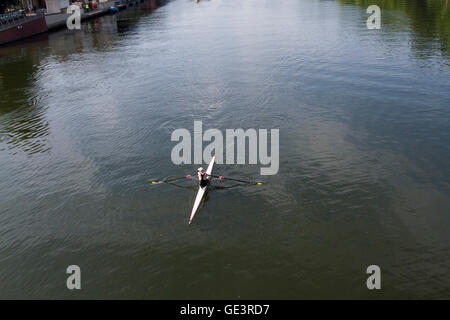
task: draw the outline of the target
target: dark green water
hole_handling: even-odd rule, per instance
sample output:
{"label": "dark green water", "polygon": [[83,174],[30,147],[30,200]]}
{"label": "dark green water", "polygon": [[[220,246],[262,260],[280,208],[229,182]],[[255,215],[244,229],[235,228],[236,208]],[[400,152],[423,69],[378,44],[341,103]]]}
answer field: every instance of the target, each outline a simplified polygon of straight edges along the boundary
{"label": "dark green water", "polygon": [[[148,299],[171,298],[277,298],[449,299],[450,293],[450,8],[446,1],[348,1],[292,0],[277,1],[235,0],[188,1],[176,0],[153,11],[147,9],[129,10],[82,24],[84,29],[75,33],[64,30],[0,48],[0,298],[129,298]],[[185,182],[186,189],[164,184],[153,186],[147,180],[191,173],[197,166],[172,164],[170,134],[177,128],[193,129],[193,121],[201,119],[205,128],[280,128],[280,170],[276,176],[259,176],[260,165],[216,165],[216,174],[264,180],[265,185],[224,188],[230,182],[216,182],[191,226],[187,223],[197,188]],[[382,271],[382,290],[374,292],[366,289],[366,266],[378,264]],[[66,268],[73,263],[82,269],[82,291],[69,291],[66,287]],[[382,8],[382,29],[368,31],[366,8],[373,3]]]}

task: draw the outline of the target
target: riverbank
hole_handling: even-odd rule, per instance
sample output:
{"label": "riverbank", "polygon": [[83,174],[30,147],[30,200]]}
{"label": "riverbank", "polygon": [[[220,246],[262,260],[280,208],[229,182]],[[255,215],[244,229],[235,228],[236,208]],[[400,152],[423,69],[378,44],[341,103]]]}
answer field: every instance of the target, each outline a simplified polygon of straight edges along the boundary
{"label": "riverbank", "polygon": [[[59,13],[52,13],[48,14],[40,11],[34,16],[29,16],[21,15],[20,19],[18,18],[11,19],[0,25],[0,45],[4,45],[31,37],[40,34],[60,29],[66,27],[67,15],[66,9],[64,9]],[[120,1],[112,0],[106,2],[98,3],[96,9],[85,11],[82,7],[81,18],[82,21],[108,14],[113,6],[120,10],[130,7],[135,7],[147,1],[152,9],[157,7],[156,0],[122,0]]]}
{"label": "riverbank", "polygon": [[[98,3],[98,8],[88,11],[82,10],[81,16],[81,20],[85,20],[100,16],[109,13],[110,7],[115,6],[120,9],[124,9],[128,6],[124,0],[125,4],[119,3],[121,4],[116,5],[117,1],[111,1],[100,3]],[[49,31],[66,27],[67,14],[64,10],[64,12],[51,14],[46,14],[45,17],[46,23]],[[135,2],[139,2],[139,0]]]}

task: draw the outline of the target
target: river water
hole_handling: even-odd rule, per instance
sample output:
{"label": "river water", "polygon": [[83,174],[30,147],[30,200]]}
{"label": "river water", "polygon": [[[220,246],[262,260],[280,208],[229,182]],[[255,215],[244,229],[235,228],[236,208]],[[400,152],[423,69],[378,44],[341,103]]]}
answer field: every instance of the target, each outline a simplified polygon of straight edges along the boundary
{"label": "river water", "polygon": [[[420,1],[220,0],[202,1],[174,0],[152,11],[146,5],[83,23],[81,31],[62,30],[0,48],[0,298],[87,298],[188,299],[303,298],[422,299],[450,298],[450,8],[446,1]],[[275,175],[260,176],[261,165],[216,165],[215,174],[262,182],[263,186],[247,185],[236,186],[232,181],[214,181],[191,226],[187,223],[197,189],[192,181],[152,185],[148,181],[193,173],[198,164],[174,165],[171,160],[171,132],[181,127],[193,132],[194,120],[203,120],[203,129],[280,129],[279,172]],[[368,30],[366,7],[377,3],[382,9],[381,30]],[[66,288],[68,265],[80,265],[82,289],[71,291]],[[367,290],[367,266],[378,265],[381,269],[381,290]]]}

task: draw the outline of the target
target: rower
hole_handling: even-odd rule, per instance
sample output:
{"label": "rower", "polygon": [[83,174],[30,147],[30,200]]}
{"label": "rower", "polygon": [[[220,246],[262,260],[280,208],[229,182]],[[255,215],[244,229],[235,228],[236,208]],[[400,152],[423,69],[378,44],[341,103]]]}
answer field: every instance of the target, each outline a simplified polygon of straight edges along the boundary
{"label": "rower", "polygon": [[198,167],[198,177],[200,185],[202,188],[206,186],[208,182],[208,176],[207,174],[201,166],[199,169]]}

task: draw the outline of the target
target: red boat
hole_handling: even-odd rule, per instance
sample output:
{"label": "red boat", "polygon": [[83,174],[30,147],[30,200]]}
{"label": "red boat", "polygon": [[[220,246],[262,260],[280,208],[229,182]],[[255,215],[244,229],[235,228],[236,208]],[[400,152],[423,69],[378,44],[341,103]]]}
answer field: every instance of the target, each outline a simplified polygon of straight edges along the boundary
{"label": "red boat", "polygon": [[46,32],[48,31],[43,10],[36,13],[30,14],[25,14],[24,11],[15,11],[0,15],[0,45],[19,40],[35,35]]}

